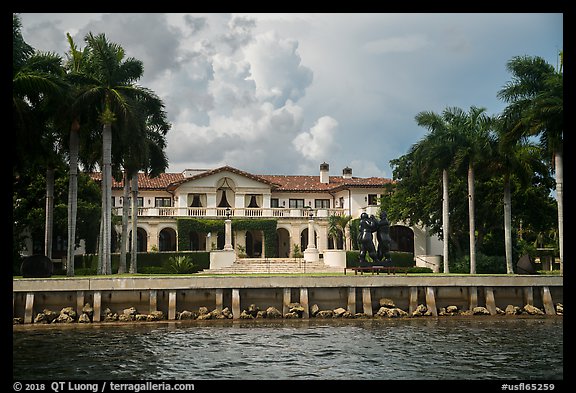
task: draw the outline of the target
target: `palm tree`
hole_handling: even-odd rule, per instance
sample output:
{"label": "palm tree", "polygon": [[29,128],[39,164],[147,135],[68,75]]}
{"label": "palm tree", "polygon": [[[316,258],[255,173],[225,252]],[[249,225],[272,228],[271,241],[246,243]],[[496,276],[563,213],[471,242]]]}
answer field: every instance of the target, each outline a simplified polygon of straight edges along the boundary
{"label": "palm tree", "polygon": [[124,201],[128,201],[128,194],[131,188],[131,207],[127,203],[123,203],[123,210],[121,250],[121,259],[119,267],[119,273],[126,272],[126,260],[125,251],[126,245],[129,207],[132,211],[132,232],[130,272],[137,273],[137,218],[138,174],[141,169],[150,177],[155,177],[164,172],[168,166],[168,160],[165,152],[166,144],[165,136],[170,128],[164,108],[163,102],[156,96],[151,94],[146,101],[138,101],[139,106],[137,113],[139,120],[132,122],[139,127],[131,127],[122,134],[122,159],[124,163]]}
{"label": "palm tree", "polygon": [[[328,235],[332,237],[334,244],[334,248],[337,248],[337,239],[341,236],[345,236],[347,226],[352,218],[352,216],[346,215],[339,216],[337,215],[332,215],[329,217],[328,230]],[[346,249],[346,241],[343,244],[345,251]]]}
{"label": "palm tree", "polygon": [[455,167],[466,168],[467,174],[468,190],[469,230],[470,264],[470,274],[476,274],[476,268],[475,207],[474,209],[475,195],[475,191],[474,182],[475,174],[474,170],[476,166],[487,162],[486,158],[490,156],[491,142],[491,130],[494,124],[494,119],[485,114],[486,109],[472,106],[467,113],[459,108],[453,108],[451,112],[453,116],[449,119],[450,127],[454,128],[460,132],[463,137],[462,142],[459,146],[454,159]]}
{"label": "palm tree", "polygon": [[563,59],[562,52],[560,52],[560,66],[557,71],[541,57],[518,56],[511,59],[507,64],[507,68],[512,74],[513,78],[498,93],[498,97],[502,99],[509,104],[504,111],[505,116],[517,113],[521,114],[507,133],[506,138],[516,140],[524,136],[539,136],[541,146],[553,157],[556,180],[556,188],[558,211],[558,226],[560,261],[560,269],[563,274],[563,78],[562,67]]}
{"label": "palm tree", "polygon": [[[80,125],[79,116],[75,110],[72,110],[69,135],[69,174],[68,207],[68,214],[67,271],[67,276],[74,276],[74,254],[76,239],[77,202],[78,196],[78,173],[79,139]],[[67,69],[68,75],[73,79],[82,72],[83,62],[85,52],[79,51],[74,43],[70,34],[66,34],[70,48],[68,56]],[[74,96],[78,88],[78,84],[74,84]],[[74,109],[74,104],[69,106]]]}
{"label": "palm tree", "polygon": [[94,104],[98,104],[102,129],[102,235],[101,240],[102,254],[102,261],[99,265],[98,274],[111,274],[111,257],[110,253],[112,200],[111,194],[112,176],[112,124],[118,124],[117,130],[121,131],[127,129],[137,116],[134,112],[138,107],[136,101],[147,101],[155,98],[151,91],[135,84],[138,79],[143,75],[143,65],[141,61],[133,58],[125,58],[125,53],[122,47],[117,44],[108,41],[104,34],[95,35],[88,33],[85,38],[88,50],[87,65],[92,82],[89,89],[85,90],[85,96]]}
{"label": "palm tree", "polygon": [[452,164],[458,148],[461,143],[461,137],[451,125],[449,121],[453,116],[451,108],[447,108],[440,114],[428,111],[424,111],[417,114],[415,118],[418,125],[425,127],[430,131],[425,137],[416,144],[411,147],[410,154],[414,154],[415,160],[415,164],[422,173],[429,173],[435,169],[442,170],[442,188],[443,192],[442,203],[442,228],[443,250],[443,268],[445,273],[449,273],[449,235],[450,231],[449,220],[449,181],[448,170]]}

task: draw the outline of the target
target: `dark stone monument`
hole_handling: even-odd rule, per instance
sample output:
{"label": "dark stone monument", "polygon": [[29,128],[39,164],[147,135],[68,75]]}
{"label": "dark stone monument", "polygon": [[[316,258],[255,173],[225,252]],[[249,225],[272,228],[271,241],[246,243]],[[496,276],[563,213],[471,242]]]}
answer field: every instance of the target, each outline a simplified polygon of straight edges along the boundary
{"label": "dark stone monument", "polygon": [[380,262],[378,258],[377,253],[372,237],[372,233],[377,230],[377,224],[375,219],[373,216],[369,217],[367,213],[362,213],[360,218],[359,227],[359,231],[357,240],[360,247],[359,262],[359,266],[370,266],[366,260],[366,253],[372,258],[374,264]]}
{"label": "dark stone monument", "polygon": [[517,274],[535,274],[536,272],[531,259],[529,255],[525,254],[518,260],[517,265]]}
{"label": "dark stone monument", "polygon": [[380,219],[376,225],[377,231],[376,229],[378,243],[377,254],[378,259],[385,262],[391,264],[391,257],[390,252],[391,238],[389,232],[390,228],[390,224],[387,218],[387,213],[384,211],[380,211]]}
{"label": "dark stone monument", "polygon": [[20,268],[21,273],[24,278],[47,278],[52,276],[53,270],[53,264],[50,258],[46,256],[38,254],[26,257],[23,261]]}

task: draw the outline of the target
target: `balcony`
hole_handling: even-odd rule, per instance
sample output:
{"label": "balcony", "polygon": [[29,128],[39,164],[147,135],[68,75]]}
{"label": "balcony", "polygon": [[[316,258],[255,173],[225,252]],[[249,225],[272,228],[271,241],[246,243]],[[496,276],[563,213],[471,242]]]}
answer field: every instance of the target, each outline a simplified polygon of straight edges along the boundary
{"label": "balcony", "polygon": [[[335,208],[331,209],[288,208],[231,208],[231,217],[238,217],[269,218],[308,218],[311,211],[314,218],[327,218],[330,216],[344,216],[346,213],[346,209]],[[185,217],[208,218],[225,218],[227,209],[223,208],[174,207],[138,207],[138,217]],[[114,207],[113,212],[117,215],[122,215],[122,207]]]}

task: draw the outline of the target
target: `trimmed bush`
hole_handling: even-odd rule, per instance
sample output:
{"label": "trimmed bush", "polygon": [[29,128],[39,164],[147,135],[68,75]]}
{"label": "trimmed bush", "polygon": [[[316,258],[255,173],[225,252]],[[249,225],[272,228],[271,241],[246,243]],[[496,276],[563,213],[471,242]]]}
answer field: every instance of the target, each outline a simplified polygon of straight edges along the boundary
{"label": "trimmed bush", "polygon": [[[194,262],[194,270],[192,273],[200,271],[204,269],[208,269],[210,264],[210,253],[206,251],[169,251],[163,252],[137,253],[137,269],[138,273],[155,274],[151,272],[163,273],[161,274],[174,273],[170,269],[170,257],[189,256]],[[85,254],[75,256],[75,275],[81,275],[77,272],[94,271],[86,274],[96,274],[98,263],[98,254]],[[118,271],[119,261],[119,253],[114,253],[111,258],[112,262],[112,272],[115,273]],[[130,253],[127,253],[127,267],[129,270],[130,260]],[[152,269],[147,269],[152,266]]]}

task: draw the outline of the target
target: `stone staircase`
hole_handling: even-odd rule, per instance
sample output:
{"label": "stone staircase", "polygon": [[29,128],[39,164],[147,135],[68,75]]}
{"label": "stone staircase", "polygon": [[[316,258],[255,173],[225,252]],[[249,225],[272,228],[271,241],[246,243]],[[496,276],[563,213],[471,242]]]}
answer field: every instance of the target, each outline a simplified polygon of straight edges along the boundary
{"label": "stone staircase", "polygon": [[306,262],[301,258],[238,258],[231,266],[214,269],[205,269],[200,272],[202,274],[280,274],[284,273],[288,274],[293,273],[344,273],[343,268],[328,266],[321,260],[316,262]]}

